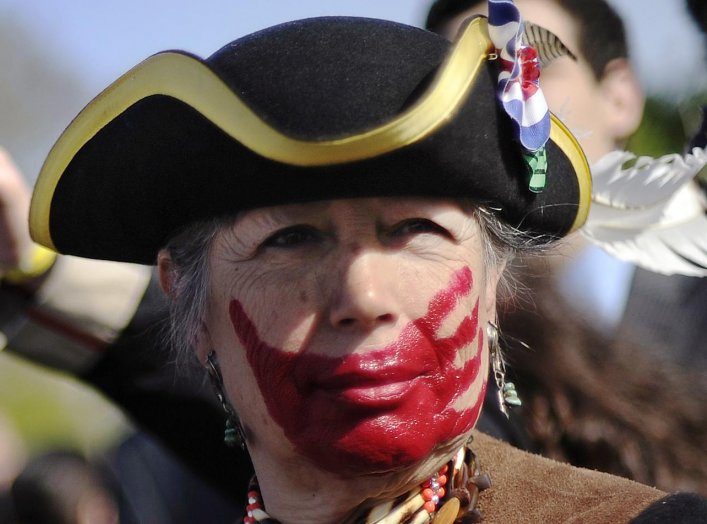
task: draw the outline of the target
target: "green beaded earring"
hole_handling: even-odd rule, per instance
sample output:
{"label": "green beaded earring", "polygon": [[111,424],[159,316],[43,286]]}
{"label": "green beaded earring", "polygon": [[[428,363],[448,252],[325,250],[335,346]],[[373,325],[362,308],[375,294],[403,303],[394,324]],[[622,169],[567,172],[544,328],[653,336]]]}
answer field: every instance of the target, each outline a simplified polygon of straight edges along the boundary
{"label": "green beaded earring", "polygon": [[224,434],[224,443],[229,447],[239,447],[244,451],[246,448],[246,441],[242,427],[234,409],[225,395],[222,375],[219,370],[218,363],[215,352],[211,351],[207,356],[206,369],[216,393],[217,397],[221,404],[227,416],[226,424]]}
{"label": "green beaded earring", "polygon": [[514,384],[511,382],[505,382],[505,375],[506,371],[505,364],[500,346],[499,337],[499,330],[496,324],[489,321],[487,324],[487,332],[491,363],[495,381],[497,386],[499,406],[503,414],[509,417],[509,408],[518,407],[522,406],[522,402],[519,397]]}

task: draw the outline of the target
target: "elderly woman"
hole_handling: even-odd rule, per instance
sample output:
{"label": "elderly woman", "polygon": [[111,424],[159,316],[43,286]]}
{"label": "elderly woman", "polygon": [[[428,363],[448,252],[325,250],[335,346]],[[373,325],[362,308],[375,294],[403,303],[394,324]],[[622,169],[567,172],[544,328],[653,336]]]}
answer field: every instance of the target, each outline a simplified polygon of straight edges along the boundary
{"label": "elderly woman", "polygon": [[[474,522],[483,514],[487,522],[627,521],[666,494],[632,482],[531,456],[474,432],[491,365],[505,406],[519,403],[511,384],[505,384],[494,310],[505,267],[518,250],[535,251],[581,226],[589,208],[590,179],[585,159],[572,135],[547,112],[537,82],[538,58],[532,47],[520,45],[520,21],[511,2],[493,2],[491,42],[485,18],[468,23],[454,44],[423,30],[378,20],[334,17],[299,21],[274,27],[232,42],[205,60],[178,51],[157,54],[121,77],[78,115],[51,151],[35,188],[30,221],[35,240],[59,252],[87,257],[158,265],[161,285],[172,302],[172,336],[180,352],[193,352],[212,379],[228,417],[225,437],[246,447],[255,468],[244,522],[321,523]],[[669,500],[648,513],[672,507]]]}

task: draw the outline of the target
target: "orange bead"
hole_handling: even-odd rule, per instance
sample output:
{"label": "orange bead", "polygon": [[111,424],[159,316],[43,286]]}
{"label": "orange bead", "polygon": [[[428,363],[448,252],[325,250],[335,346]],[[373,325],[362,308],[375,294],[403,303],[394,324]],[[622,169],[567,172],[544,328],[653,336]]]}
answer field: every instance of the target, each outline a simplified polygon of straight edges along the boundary
{"label": "orange bead", "polygon": [[423,506],[425,510],[429,513],[433,513],[435,511],[436,507],[435,503],[431,501],[427,501],[429,502],[425,502]]}
{"label": "orange bead", "polygon": [[438,479],[439,484],[442,486],[446,484],[447,482],[447,476],[445,475],[440,475]]}
{"label": "orange bead", "polygon": [[425,488],[421,493],[423,497],[426,501],[430,501],[434,495],[435,494],[433,490],[429,488]]}
{"label": "orange bead", "polygon": [[444,497],[446,492],[444,488],[442,487],[440,487],[437,493],[437,494],[440,499]]}

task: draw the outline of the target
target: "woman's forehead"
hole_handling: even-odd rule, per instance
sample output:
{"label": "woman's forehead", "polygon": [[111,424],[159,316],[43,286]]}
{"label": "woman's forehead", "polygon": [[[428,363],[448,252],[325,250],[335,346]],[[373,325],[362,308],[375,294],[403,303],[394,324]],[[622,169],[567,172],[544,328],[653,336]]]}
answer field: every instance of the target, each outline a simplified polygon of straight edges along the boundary
{"label": "woman's forehead", "polygon": [[374,197],[370,198],[334,199],[302,203],[285,204],[251,209],[240,214],[236,221],[236,225],[254,221],[281,221],[295,219],[310,219],[351,215],[392,216],[419,213],[423,215],[449,213],[468,213],[468,208],[460,201],[449,198],[419,197]]}

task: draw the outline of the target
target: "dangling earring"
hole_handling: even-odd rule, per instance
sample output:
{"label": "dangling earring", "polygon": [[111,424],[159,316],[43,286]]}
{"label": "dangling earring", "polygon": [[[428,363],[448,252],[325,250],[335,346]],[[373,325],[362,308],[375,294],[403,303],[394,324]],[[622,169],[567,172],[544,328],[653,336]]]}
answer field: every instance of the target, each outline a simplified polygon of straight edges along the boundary
{"label": "dangling earring", "polygon": [[496,382],[499,405],[501,411],[508,418],[509,416],[508,407],[520,407],[522,403],[517,393],[515,386],[512,382],[505,382],[505,376],[506,370],[499,340],[499,330],[496,324],[489,321],[487,324],[487,333],[489,342],[490,358],[495,381]]}
{"label": "dangling earring", "polygon": [[232,406],[225,395],[222,375],[221,375],[215,353],[216,352],[212,351],[207,355],[206,368],[209,376],[218,398],[227,416],[224,437],[225,444],[229,447],[239,447],[244,451],[246,448],[246,442],[243,429],[233,407]]}

